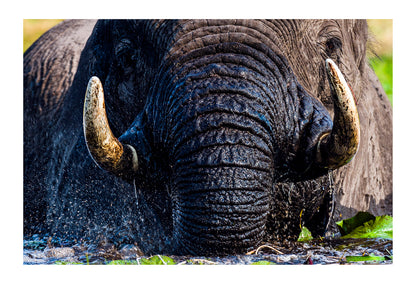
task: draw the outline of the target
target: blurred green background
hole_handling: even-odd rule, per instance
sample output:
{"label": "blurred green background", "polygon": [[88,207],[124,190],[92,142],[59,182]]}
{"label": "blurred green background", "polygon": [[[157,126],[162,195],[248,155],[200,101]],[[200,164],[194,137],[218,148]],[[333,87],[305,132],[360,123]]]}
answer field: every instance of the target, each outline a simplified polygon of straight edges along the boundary
{"label": "blurred green background", "polygon": [[24,19],[23,22],[23,48],[24,52],[29,48],[31,44],[37,40],[41,35],[55,25],[62,21],[62,19]]}
{"label": "blurred green background", "polygon": [[392,49],[393,45],[393,23],[392,19],[372,19],[367,21],[368,23],[372,41],[370,50],[368,50],[368,56],[371,65],[375,71],[392,105],[393,105],[393,53]]}
{"label": "blurred green background", "polygon": [[[374,69],[381,82],[382,85],[392,104],[393,102],[392,69],[393,65],[392,48],[393,31],[391,19],[370,19],[368,22],[372,42],[368,51],[368,56],[371,65]],[[24,51],[46,31],[53,26],[62,21],[62,19],[25,19],[23,24],[24,32]]]}

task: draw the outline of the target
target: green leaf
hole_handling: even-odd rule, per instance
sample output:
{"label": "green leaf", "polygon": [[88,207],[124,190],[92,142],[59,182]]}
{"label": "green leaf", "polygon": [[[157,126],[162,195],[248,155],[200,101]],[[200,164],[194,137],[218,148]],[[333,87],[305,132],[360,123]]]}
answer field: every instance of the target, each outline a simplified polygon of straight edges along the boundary
{"label": "green leaf", "polygon": [[265,260],[261,260],[256,262],[251,263],[251,265],[276,265],[276,263],[274,262],[269,261]]}
{"label": "green leaf", "polygon": [[107,265],[136,265],[138,264],[136,260],[113,260],[109,262],[108,261]]}
{"label": "green leaf", "polygon": [[299,236],[297,241],[300,242],[304,242],[309,241],[313,239],[311,232],[305,227],[302,227],[302,230]]}
{"label": "green leaf", "polygon": [[371,255],[361,256],[346,256],[346,261],[348,262],[352,262],[369,261],[382,261],[392,259],[389,257],[381,256],[377,256],[373,255],[369,254]]}
{"label": "green leaf", "polygon": [[81,265],[84,263],[76,262],[69,262],[57,260],[54,264],[57,265]]}
{"label": "green leaf", "polygon": [[336,223],[340,231],[342,236],[346,235],[350,233],[357,228],[361,226],[365,223],[371,220],[375,220],[375,216],[367,212],[358,212],[354,217],[344,220],[342,220]]}
{"label": "green leaf", "polygon": [[143,258],[139,261],[141,265],[172,265],[176,264],[174,260],[171,258],[166,256],[156,255],[155,256],[148,258]]}
{"label": "green leaf", "polygon": [[378,238],[393,239],[393,217],[386,215],[384,216],[378,216],[373,220],[364,223],[363,225],[356,228],[348,234],[341,238]]}

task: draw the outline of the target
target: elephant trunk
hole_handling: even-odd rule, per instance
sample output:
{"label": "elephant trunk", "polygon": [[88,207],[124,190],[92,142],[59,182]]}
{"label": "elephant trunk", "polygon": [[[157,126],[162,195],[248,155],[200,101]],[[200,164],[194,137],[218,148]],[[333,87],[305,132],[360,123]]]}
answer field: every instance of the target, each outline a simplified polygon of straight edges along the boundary
{"label": "elephant trunk", "polygon": [[272,152],[265,142],[265,133],[261,124],[240,113],[212,112],[206,111],[198,114],[194,121],[188,123],[195,126],[192,132],[188,132],[186,137],[182,137],[175,151],[175,161],[173,165],[174,206],[174,234],[177,238],[179,251],[194,254],[223,254],[239,252],[255,247],[262,240],[268,212],[273,171]]}
{"label": "elephant trunk", "polygon": [[174,235],[178,253],[198,255],[242,253],[258,245],[263,239],[269,207],[272,182],[274,173],[272,112],[264,109],[274,107],[270,93],[265,90],[265,78],[258,73],[241,64],[248,57],[223,54],[215,56],[208,61],[202,57],[184,65],[173,81],[176,85],[170,95],[164,116],[165,124],[159,125],[160,142],[168,142],[169,159],[172,170],[173,220]]}

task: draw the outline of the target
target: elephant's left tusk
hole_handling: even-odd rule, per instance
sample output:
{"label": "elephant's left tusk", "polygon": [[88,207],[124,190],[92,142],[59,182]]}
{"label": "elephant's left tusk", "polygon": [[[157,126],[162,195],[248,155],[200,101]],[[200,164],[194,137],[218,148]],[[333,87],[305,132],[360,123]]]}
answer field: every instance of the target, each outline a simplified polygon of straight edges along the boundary
{"label": "elephant's left tusk", "polygon": [[339,168],[352,160],[358,149],[360,140],[360,126],[358,112],[353,94],[343,75],[335,63],[330,59],[326,59],[326,68],[333,98],[334,106],[334,125],[332,131],[322,136],[317,146],[317,153],[316,160],[319,165],[326,168],[333,169]]}

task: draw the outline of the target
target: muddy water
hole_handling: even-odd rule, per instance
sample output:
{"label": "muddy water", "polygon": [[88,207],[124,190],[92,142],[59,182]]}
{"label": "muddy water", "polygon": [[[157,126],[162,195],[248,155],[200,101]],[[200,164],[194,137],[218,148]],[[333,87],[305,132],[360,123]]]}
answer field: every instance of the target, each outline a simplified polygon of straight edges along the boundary
{"label": "muddy water", "polygon": [[[178,265],[199,264],[246,265],[258,262],[269,262],[273,264],[391,264],[393,255],[392,240],[380,239],[324,239],[307,242],[292,242],[284,244],[265,244],[254,250],[244,255],[240,255],[221,257],[170,256]],[[102,243],[94,245],[83,242],[71,242],[63,240],[54,240],[47,236],[34,235],[25,238],[24,243],[23,260],[24,264],[82,264],[86,265],[115,263],[132,264],[139,264],[143,258],[147,258],[135,244],[120,244]]]}

